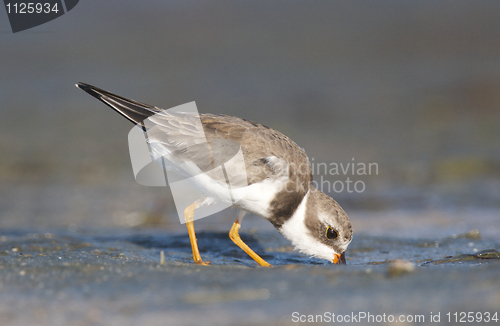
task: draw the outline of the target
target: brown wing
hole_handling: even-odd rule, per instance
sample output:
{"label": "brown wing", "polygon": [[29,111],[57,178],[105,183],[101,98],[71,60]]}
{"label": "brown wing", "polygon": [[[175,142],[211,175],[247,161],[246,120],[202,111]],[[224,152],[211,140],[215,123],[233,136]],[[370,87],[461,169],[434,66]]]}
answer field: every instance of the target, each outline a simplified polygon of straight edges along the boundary
{"label": "brown wing", "polygon": [[[156,149],[159,155],[169,155],[180,162],[192,161],[201,171],[206,172],[225,162],[236,154],[241,147],[244,157],[248,185],[283,173],[283,166],[287,164],[289,180],[307,191],[312,180],[311,166],[305,152],[288,137],[277,131],[257,123],[234,117],[222,115],[204,114],[200,115],[186,112],[173,112],[125,98],[85,83],[78,83],[77,86],[94,97],[102,101],[135,124],[142,124],[148,135],[150,145],[157,145]],[[213,176],[217,179],[225,180],[223,176]]]}
{"label": "brown wing", "polygon": [[209,142],[219,139],[227,139],[236,141],[241,147],[243,152],[247,171],[248,183],[250,184],[261,181],[280,172],[280,168],[276,166],[276,162],[271,158],[274,157],[287,164],[290,181],[304,186],[306,191],[312,181],[312,175],[311,166],[306,154],[297,144],[288,137],[281,133],[275,130],[260,124],[243,119],[224,115],[202,114],[201,119],[205,134]]}

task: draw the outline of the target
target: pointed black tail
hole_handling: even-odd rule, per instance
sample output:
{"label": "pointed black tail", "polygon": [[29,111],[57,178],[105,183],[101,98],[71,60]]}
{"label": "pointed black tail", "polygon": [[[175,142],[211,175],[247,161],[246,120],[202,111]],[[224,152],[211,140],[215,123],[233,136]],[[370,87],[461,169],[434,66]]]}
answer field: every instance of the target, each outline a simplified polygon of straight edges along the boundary
{"label": "pointed black tail", "polygon": [[79,82],[76,86],[104,103],[122,115],[134,124],[142,123],[143,120],[157,113],[162,111],[162,109],[149,105],[145,104],[129,99],[123,97],[98,88],[91,85]]}

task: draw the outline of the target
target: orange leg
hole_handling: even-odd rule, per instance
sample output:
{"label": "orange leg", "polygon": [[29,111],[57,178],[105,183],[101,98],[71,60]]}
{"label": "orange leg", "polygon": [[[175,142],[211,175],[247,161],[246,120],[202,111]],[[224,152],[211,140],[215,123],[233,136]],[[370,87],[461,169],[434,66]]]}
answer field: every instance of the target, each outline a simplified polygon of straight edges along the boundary
{"label": "orange leg", "polygon": [[201,257],[199,251],[193,223],[194,212],[197,207],[196,208],[196,203],[193,203],[193,204],[187,207],[184,212],[186,223],[191,244],[193,253],[193,259],[195,263],[201,265],[206,265],[204,266],[211,264],[208,261],[204,262]]}
{"label": "orange leg", "polygon": [[264,260],[242,241],[239,235],[240,224],[240,220],[242,219],[246,212],[241,211],[235,221],[229,233],[229,236],[233,242],[237,245],[244,251],[261,266],[266,267],[274,267],[268,263]]}

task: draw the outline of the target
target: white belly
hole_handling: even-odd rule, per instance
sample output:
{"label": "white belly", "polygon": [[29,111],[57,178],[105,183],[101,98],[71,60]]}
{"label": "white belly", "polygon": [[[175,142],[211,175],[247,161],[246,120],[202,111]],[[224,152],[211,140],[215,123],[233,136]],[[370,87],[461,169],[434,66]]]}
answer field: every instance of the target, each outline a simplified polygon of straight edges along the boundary
{"label": "white belly", "polygon": [[269,220],[271,213],[270,208],[272,200],[274,199],[277,193],[283,190],[289,178],[283,176],[277,179],[267,179],[261,182],[250,185],[246,187],[239,188],[231,190],[237,194],[236,198],[242,198],[232,206],[255,214]]}

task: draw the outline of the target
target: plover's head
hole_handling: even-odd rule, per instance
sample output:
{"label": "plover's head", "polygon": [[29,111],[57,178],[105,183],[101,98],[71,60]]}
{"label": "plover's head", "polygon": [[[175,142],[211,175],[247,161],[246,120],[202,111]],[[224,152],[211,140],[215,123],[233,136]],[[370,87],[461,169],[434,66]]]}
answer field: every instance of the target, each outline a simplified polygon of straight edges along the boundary
{"label": "plover's head", "polygon": [[315,188],[311,188],[293,214],[281,227],[280,232],[301,252],[308,255],[328,260],[335,263],[341,263],[345,264],[345,251],[352,239],[352,225],[347,215],[337,202],[329,196]]}

